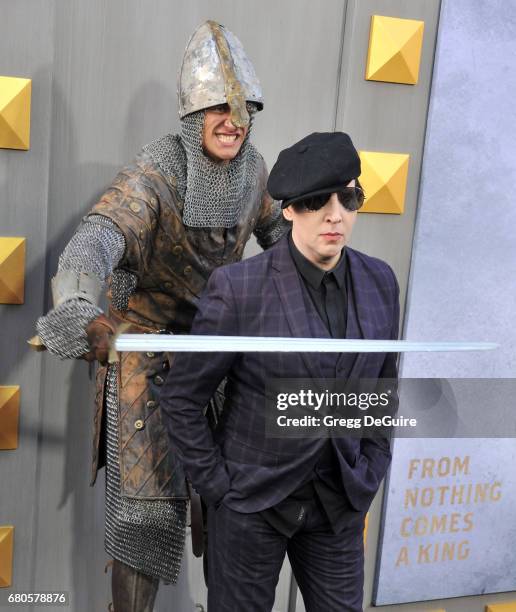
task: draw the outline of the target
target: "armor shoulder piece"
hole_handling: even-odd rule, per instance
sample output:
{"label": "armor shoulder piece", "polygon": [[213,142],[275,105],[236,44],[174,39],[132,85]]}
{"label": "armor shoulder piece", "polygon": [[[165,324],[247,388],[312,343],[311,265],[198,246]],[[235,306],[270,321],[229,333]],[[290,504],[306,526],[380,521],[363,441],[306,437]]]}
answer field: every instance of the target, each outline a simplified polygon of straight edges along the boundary
{"label": "armor shoulder piece", "polygon": [[162,203],[170,200],[173,196],[171,189],[165,177],[159,168],[152,160],[149,155],[143,152],[139,154],[134,161],[119,172],[110,186],[90,211],[89,215],[102,215],[112,220],[116,225],[125,238],[126,248],[121,266],[135,272],[139,277],[143,269],[146,257],[152,250],[152,246],[161,211]]}

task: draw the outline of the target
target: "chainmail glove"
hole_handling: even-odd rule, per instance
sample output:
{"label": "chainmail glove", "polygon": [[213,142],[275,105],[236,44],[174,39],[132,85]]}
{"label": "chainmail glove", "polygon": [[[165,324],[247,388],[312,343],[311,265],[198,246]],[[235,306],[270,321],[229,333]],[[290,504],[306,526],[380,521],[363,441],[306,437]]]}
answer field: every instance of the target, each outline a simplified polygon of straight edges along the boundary
{"label": "chainmail glove", "polygon": [[[102,283],[115,269],[124,252],[125,240],[112,221],[105,217],[95,215],[88,218],[80,227],[73,236],[60,257],[58,271],[69,270],[79,273],[85,271],[95,274]],[[50,352],[63,358],[78,358],[89,353],[90,349],[86,329],[93,320],[103,314],[102,310],[88,301],[74,296],[60,304],[38,319],[36,327],[39,336]],[[116,285],[120,290],[114,292],[114,301],[119,308],[128,302],[129,295],[134,289],[134,280],[127,275],[121,274]]]}
{"label": "chainmail glove", "polygon": [[101,309],[85,300],[75,298],[66,301],[50,311],[46,315],[39,318],[36,324],[37,332],[45,345],[50,352],[62,358],[77,358],[89,352],[89,344],[86,332],[88,325],[102,313]]}

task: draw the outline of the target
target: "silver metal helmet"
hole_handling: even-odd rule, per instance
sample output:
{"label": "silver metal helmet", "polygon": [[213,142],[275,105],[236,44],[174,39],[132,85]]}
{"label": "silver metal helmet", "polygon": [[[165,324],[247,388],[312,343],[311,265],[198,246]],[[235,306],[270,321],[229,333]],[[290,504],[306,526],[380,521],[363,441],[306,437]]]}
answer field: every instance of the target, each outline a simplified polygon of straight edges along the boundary
{"label": "silver metal helmet", "polygon": [[194,32],[186,48],[178,80],[179,115],[182,119],[186,115],[209,107],[227,103],[231,111],[231,122],[238,127],[245,127],[250,123],[246,102],[254,102],[260,111],[263,107],[263,97],[261,87],[252,64],[246,54],[240,41],[232,32],[214,21],[206,21]]}

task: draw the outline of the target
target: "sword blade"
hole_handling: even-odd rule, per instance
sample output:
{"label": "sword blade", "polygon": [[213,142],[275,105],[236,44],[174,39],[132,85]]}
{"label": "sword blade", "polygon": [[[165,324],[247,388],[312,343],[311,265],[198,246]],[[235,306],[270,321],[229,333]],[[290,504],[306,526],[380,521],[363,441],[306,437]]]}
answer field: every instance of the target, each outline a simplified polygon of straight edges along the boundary
{"label": "sword blade", "polygon": [[120,334],[115,341],[115,350],[121,352],[131,351],[138,352],[310,352],[353,353],[369,352],[373,353],[479,351],[498,349],[499,344],[487,342],[415,342],[403,340],[356,340],[316,338],[267,337],[227,336],[165,335],[159,334]]}

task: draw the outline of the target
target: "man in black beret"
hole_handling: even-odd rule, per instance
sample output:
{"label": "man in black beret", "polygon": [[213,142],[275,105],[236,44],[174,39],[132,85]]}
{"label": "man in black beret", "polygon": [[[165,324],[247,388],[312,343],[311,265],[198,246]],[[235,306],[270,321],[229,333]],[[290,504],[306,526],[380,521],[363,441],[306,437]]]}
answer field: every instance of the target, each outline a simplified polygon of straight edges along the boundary
{"label": "man in black beret", "polygon": [[[289,559],[308,612],[358,612],[362,610],[364,558],[363,531],[365,515],[386,472],[391,457],[388,439],[342,438],[275,438],[266,436],[265,386],[269,378],[396,378],[396,355],[372,353],[218,353],[184,355],[173,365],[161,396],[162,413],[173,445],[179,450],[191,480],[208,505],[208,608],[210,612],[269,612],[273,607],[274,593],[285,554]],[[315,132],[281,153],[269,177],[268,190],[275,199],[282,200],[283,214],[292,224],[291,233],[268,251],[239,263],[214,270],[202,297],[192,329],[193,334],[329,338],[397,339],[400,295],[394,274],[388,264],[347,247],[364,195],[359,184],[360,160],[348,134]],[[228,377],[226,404],[222,422],[213,434],[203,414],[203,408],[223,377]]]}

